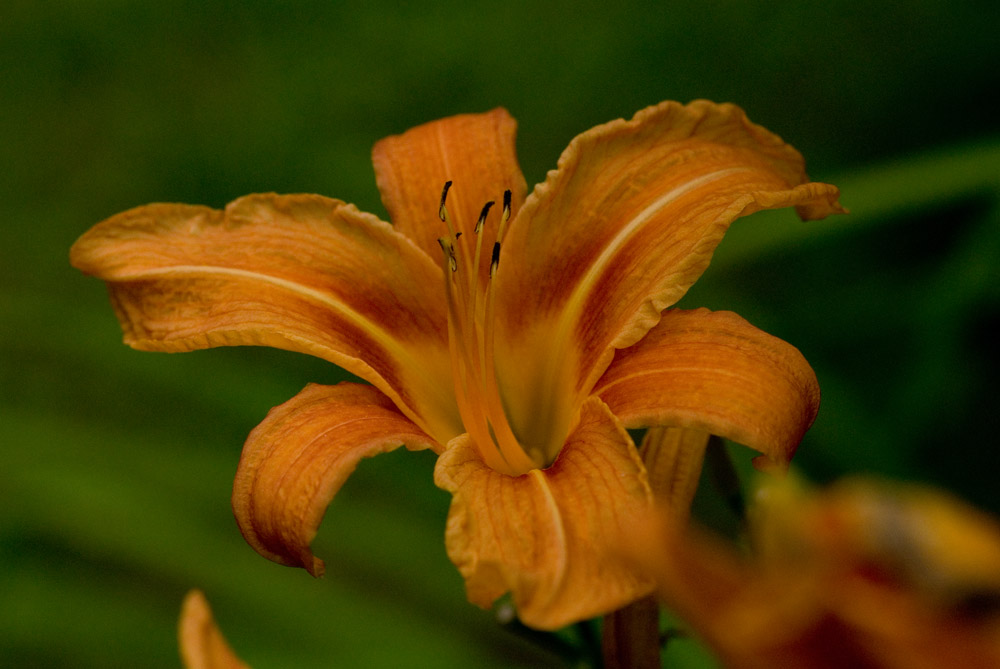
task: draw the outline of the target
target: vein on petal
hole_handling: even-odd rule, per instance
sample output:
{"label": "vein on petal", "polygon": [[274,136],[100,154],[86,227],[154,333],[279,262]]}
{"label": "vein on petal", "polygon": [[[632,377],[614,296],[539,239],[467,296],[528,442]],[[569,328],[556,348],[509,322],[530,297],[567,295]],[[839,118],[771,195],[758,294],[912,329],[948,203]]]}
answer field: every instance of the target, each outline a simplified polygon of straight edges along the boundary
{"label": "vein on petal", "polygon": [[386,396],[372,386],[347,383],[334,386],[310,385],[286,403],[272,410],[246,440],[234,483],[232,501],[234,513],[245,538],[262,555],[280,563],[304,567],[315,576],[322,575],[323,563],[311,553],[310,546],[330,502],[361,460],[402,447],[412,450],[434,448],[438,445],[401,413]]}
{"label": "vein on petal", "polygon": [[[575,286],[560,315],[555,337],[555,342],[564,342],[568,341],[585,305],[587,297],[594,285],[606,271],[615,256],[635,233],[658,212],[684,195],[735,173],[752,171],[748,168],[738,167],[717,170],[686,182],[662,195],[619,229],[616,235],[602,250],[598,257],[591,262],[579,283]],[[559,365],[565,361],[557,356],[552,356],[548,359],[551,365]],[[561,346],[557,343],[555,349],[573,350],[573,347],[566,345]],[[555,380],[556,372],[544,376]],[[583,390],[589,390],[589,383],[584,385]]]}
{"label": "vein on petal", "polygon": [[555,598],[564,583],[567,570],[567,547],[566,532],[560,508],[556,502],[549,484],[543,471],[535,469],[528,474],[541,493],[547,509],[551,517],[557,535],[552,542],[558,551],[553,572],[554,576],[550,582],[546,583],[548,590],[548,595],[541,609],[546,609]]}
{"label": "vein on petal", "polygon": [[375,323],[327,294],[299,283],[265,274],[246,270],[213,266],[178,265],[167,268],[147,270],[130,274],[123,274],[118,281],[141,280],[156,277],[188,274],[197,275],[213,274],[239,277],[269,283],[286,289],[324,305],[342,316],[368,333],[398,358],[406,360],[409,367],[424,369],[424,365],[409,353],[398,341]]}

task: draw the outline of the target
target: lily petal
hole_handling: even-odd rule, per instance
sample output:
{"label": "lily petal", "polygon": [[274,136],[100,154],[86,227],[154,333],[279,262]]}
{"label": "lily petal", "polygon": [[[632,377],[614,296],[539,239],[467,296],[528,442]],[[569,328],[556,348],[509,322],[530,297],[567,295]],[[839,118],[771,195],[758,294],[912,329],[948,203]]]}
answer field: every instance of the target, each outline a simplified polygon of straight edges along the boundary
{"label": "lily petal", "polygon": [[182,662],[186,669],[249,669],[247,665],[240,660],[232,650],[218,628],[206,599],[200,590],[190,590],[184,599],[178,629],[178,638]]}
{"label": "lily petal", "polygon": [[450,388],[445,299],[441,292],[426,289],[440,283],[440,267],[391,226],[342,202],[318,195],[264,195],[241,197],[221,211],[199,206],[156,204],[132,209],[102,222],[81,237],[70,250],[73,266],[106,281],[128,345],[141,350],[182,351],[225,345],[264,345],[308,353],[331,361],[379,387],[413,419],[445,441],[462,432]]}
{"label": "lily petal", "polygon": [[726,437],[762,452],[776,465],[787,465],[803,435],[814,419],[819,405],[819,387],[814,373],[797,348],[756,328],[734,313],[699,310],[673,310],[665,312],[660,322],[635,346],[617,351],[614,360],[593,390],[627,426],[662,425],[695,429]]}
{"label": "lily petal", "polygon": [[456,438],[439,458],[435,473],[436,485],[454,494],[445,537],[448,554],[465,578],[469,601],[486,608],[505,592],[511,591],[522,622],[538,629],[553,629],[618,608],[652,591],[649,584],[599,548],[650,507],[651,493],[644,469],[629,436],[603,403],[594,397],[583,404],[580,423],[551,467],[513,478],[486,467],[466,435]]}
{"label": "lily petal", "polygon": [[[399,135],[388,137],[376,143],[372,155],[377,184],[384,204],[395,227],[409,237],[434,258],[440,257],[437,239],[447,234],[447,229],[437,216],[443,184],[448,181],[454,182],[447,199],[447,207],[455,230],[470,234],[485,203],[496,200],[499,207],[505,188],[512,191],[512,212],[516,212],[524,201],[527,186],[517,161],[515,150],[516,122],[505,109],[498,108],[486,113],[458,115],[424,124]],[[484,229],[484,252],[491,253],[497,225],[487,225]]]}
{"label": "lily petal", "polygon": [[310,385],[289,401],[273,409],[261,424],[251,432],[244,447],[234,482],[232,505],[240,529],[249,544],[261,555],[281,564],[304,567],[315,577],[323,574],[323,562],[314,556],[309,548],[328,505],[360,460],[404,446],[409,450],[438,449],[437,444],[399,411],[387,397],[371,386],[345,383],[334,386]]}
{"label": "lily petal", "polygon": [[686,521],[690,513],[690,509],[700,478],[710,434],[701,430],[656,426],[648,429],[641,446],[640,454],[647,471],[651,488],[658,504],[669,510],[678,521]]}
{"label": "lily petal", "polygon": [[[705,269],[731,221],[759,210],[795,206],[802,217],[811,219],[842,211],[835,186],[808,182],[801,155],[775,135],[749,121],[740,108],[697,100],[686,107],[670,101],[638,112],[631,121],[616,120],[576,136],[544,183],[537,186],[511,225],[500,258],[497,293],[498,307],[497,368],[501,373],[516,432],[538,432],[531,415],[545,397],[565,397],[576,402],[586,396],[612,357],[612,349],[633,345],[658,321],[660,311],[676,302]],[[553,436],[566,426],[555,426]]]}

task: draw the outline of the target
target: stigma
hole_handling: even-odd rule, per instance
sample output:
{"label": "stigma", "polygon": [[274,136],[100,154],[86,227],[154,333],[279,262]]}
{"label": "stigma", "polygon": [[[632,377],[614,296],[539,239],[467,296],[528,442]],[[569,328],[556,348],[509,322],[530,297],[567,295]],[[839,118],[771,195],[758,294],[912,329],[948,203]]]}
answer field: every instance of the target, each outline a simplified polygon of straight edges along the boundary
{"label": "stigma", "polygon": [[455,230],[447,209],[447,196],[453,182],[449,181],[444,184],[437,217],[447,226],[448,235],[438,240],[443,254],[443,271],[448,308],[449,345],[456,399],[464,426],[485,463],[493,469],[515,477],[546,465],[540,453],[533,454],[525,451],[513,432],[505,411],[496,375],[494,347],[495,293],[495,278],[499,269],[501,245],[507,224],[511,216],[511,190],[504,191],[502,209],[495,239],[490,247],[484,248],[484,230],[495,202],[491,201],[484,205],[470,235]]}

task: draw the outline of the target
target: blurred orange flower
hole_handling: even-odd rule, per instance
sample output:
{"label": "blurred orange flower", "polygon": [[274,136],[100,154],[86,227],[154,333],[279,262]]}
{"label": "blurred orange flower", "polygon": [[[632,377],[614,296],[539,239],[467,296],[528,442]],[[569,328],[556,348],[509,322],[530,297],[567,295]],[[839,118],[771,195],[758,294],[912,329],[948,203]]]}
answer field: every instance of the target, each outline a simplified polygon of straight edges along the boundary
{"label": "blurred orange flower", "polygon": [[191,590],[184,599],[178,629],[178,638],[182,661],[185,669],[248,669],[248,665],[244,663],[235,655],[218,628],[206,599],[200,590]]}
{"label": "blurred orange flower", "polygon": [[895,486],[862,480],[849,480],[812,494],[790,480],[770,485],[750,517],[750,541],[754,557],[743,556],[733,547],[699,529],[678,527],[671,519],[632,532],[626,542],[634,558],[657,582],[658,596],[690,625],[729,667],[766,668],[880,667],[890,669],[928,669],[942,667],[984,668],[1000,666],[1000,524],[944,493],[916,486]]}
{"label": "blurred orange flower", "polygon": [[328,503],[361,458],[404,446],[438,453],[435,482],[454,496],[445,536],[449,555],[465,577],[469,600],[484,607],[510,590],[525,624],[549,629],[614,609],[649,591],[650,584],[591,547],[651,503],[647,474],[624,427],[664,425],[727,436],[758,450],[774,463],[786,463],[815,414],[819,394],[814,374],[797,350],[730,313],[668,310],[702,273],[732,220],[762,209],[795,206],[805,220],[841,211],[834,186],[808,182],[801,155],[773,134],[749,122],[739,107],[698,101],[685,106],[668,101],[575,137],[547,178],[529,195],[514,152],[515,121],[503,110],[447,118],[377,142],[373,153],[377,182],[392,225],[340,201],[314,195],[250,195],[220,211],[198,206],[158,203],[126,211],[93,227],[71,249],[73,266],[106,281],[128,344],[142,350],[183,351],[221,345],[265,345],[308,353],[331,361],[372,384],[313,385],[271,412],[245,444],[232,495],[235,514],[246,540],[265,557],[321,574],[323,566],[309,548]]}

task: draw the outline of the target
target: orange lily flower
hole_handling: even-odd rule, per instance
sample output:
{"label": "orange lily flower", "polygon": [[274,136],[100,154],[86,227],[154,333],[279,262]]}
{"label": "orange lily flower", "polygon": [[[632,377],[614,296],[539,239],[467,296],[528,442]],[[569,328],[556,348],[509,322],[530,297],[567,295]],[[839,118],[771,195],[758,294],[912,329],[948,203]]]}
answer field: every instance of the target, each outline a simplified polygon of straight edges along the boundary
{"label": "orange lily flower", "polygon": [[785,480],[768,488],[750,515],[750,539],[755,554],[749,558],[699,528],[678,526],[671,513],[651,524],[637,526],[623,539],[628,551],[657,582],[657,595],[683,618],[728,667],[807,669],[845,667],[915,669],[951,666],[986,669],[1000,666],[1000,527],[995,520],[938,491],[917,486],[890,486],[860,479],[841,482],[818,494]]}
{"label": "orange lily flower", "polygon": [[761,209],[794,206],[805,220],[840,212],[835,186],[808,182],[800,154],[732,106],[698,101],[685,106],[668,101],[575,137],[545,181],[529,195],[514,152],[515,123],[505,110],[447,118],[380,141],[372,151],[377,183],[393,225],[339,201],[315,195],[250,195],[219,210],[190,205],[154,204],[124,212],[93,227],[71,249],[73,266],[106,281],[128,344],[142,350],[183,351],[221,345],[265,345],[308,353],[331,361],[372,384],[312,385],[271,413],[248,437],[234,484],[233,507],[242,533],[267,558],[322,574],[323,566],[309,548],[328,503],[360,459],[400,447],[437,452],[435,483],[454,495],[445,535],[448,553],[465,578],[469,600],[484,607],[509,590],[526,625],[554,628],[613,609],[649,592],[650,584],[592,547],[652,501],[646,471],[625,428],[667,424],[730,437],[786,464],[817,411],[818,391],[814,374],[797,350],[729,313],[667,310],[703,272],[731,221]]}
{"label": "orange lily flower", "polygon": [[248,669],[248,666],[237,657],[219,630],[207,601],[202,592],[198,590],[190,590],[184,599],[178,629],[178,636],[181,658],[185,669]]}

